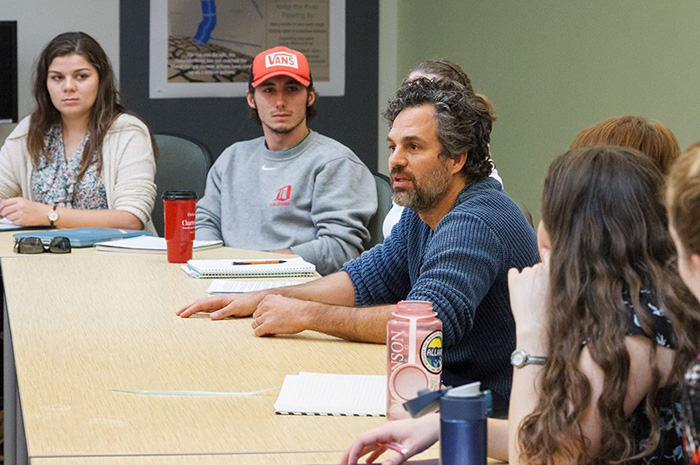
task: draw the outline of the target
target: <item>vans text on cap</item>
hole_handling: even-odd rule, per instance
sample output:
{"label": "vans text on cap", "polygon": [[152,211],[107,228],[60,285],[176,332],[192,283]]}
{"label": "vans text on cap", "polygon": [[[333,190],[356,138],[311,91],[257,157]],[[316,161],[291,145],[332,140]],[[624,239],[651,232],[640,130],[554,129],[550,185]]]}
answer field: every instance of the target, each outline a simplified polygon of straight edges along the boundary
{"label": "vans text on cap", "polygon": [[307,88],[312,83],[311,78],[308,61],[303,53],[284,47],[276,47],[262,52],[254,58],[252,69],[252,87],[254,88],[266,80],[273,77],[282,75],[291,77]]}

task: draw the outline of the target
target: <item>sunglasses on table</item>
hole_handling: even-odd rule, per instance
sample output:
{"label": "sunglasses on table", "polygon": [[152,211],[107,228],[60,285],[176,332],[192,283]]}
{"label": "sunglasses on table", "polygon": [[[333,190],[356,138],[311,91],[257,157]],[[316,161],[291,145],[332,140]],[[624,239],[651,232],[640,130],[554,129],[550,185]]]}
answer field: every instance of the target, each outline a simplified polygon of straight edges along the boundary
{"label": "sunglasses on table", "polygon": [[61,254],[71,253],[71,245],[70,240],[66,237],[56,237],[52,238],[49,244],[45,245],[39,237],[24,237],[22,238],[16,238],[13,249],[15,253],[22,254],[37,254],[47,252]]}

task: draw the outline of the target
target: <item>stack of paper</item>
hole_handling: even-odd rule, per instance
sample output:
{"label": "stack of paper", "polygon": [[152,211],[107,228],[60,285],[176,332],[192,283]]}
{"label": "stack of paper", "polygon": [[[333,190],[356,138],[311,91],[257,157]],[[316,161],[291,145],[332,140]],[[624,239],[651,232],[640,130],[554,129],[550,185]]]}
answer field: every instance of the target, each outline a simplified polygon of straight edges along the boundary
{"label": "stack of paper", "polygon": [[302,372],[297,375],[286,375],[279,397],[274,405],[276,413],[281,414],[314,415],[371,416],[385,416],[386,408],[386,377],[382,375],[352,375],[308,373]]}
{"label": "stack of paper", "polygon": [[[96,243],[95,246],[98,251],[118,252],[139,253],[144,253],[165,254],[167,251],[167,244],[164,238],[148,236],[141,236],[130,238]],[[222,241],[212,240],[195,240],[193,243],[193,250],[197,251],[211,248],[222,247]]]}
{"label": "stack of paper", "polygon": [[213,280],[208,289],[207,292],[211,294],[244,293],[272,289],[300,284],[299,282],[283,281],[245,281],[223,280]]}

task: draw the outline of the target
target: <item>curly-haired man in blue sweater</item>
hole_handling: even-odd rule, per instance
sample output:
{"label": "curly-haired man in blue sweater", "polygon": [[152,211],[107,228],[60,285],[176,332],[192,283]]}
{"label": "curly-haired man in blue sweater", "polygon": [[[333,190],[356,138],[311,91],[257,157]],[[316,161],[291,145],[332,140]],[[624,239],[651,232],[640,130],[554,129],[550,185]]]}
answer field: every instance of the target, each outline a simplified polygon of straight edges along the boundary
{"label": "curly-haired man in blue sweater", "polygon": [[487,108],[479,98],[468,95],[458,83],[420,79],[403,84],[391,99],[384,115],[391,125],[388,141],[390,152],[389,164],[395,203],[406,207],[399,222],[384,242],[344,265],[340,272],[303,285],[235,296],[216,296],[199,300],[179,310],[178,315],[185,317],[197,312],[211,312],[212,319],[252,315],[255,334],[261,336],[313,330],[352,340],[385,343],[387,321],[399,300],[426,300],[431,302],[443,324],[443,383],[456,385],[477,380],[494,393],[494,409],[497,414],[506,413],[512,374],[509,358],[515,347],[515,328],[509,302],[507,275],[509,268],[521,269],[539,262],[535,233],[519,208],[502,189],[498,182],[488,177],[492,168],[488,156],[491,122]]}

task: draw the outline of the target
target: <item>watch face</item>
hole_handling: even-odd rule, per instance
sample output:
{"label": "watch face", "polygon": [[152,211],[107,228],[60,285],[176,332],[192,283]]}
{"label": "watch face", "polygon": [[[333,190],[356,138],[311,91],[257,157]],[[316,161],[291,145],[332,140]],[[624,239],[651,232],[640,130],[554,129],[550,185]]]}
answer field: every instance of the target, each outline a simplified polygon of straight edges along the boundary
{"label": "watch face", "polygon": [[49,213],[48,217],[50,221],[56,221],[58,218],[58,213],[55,211],[53,211]]}
{"label": "watch face", "polygon": [[513,366],[522,366],[526,361],[526,355],[521,351],[517,351],[513,353],[511,358],[511,362]]}

